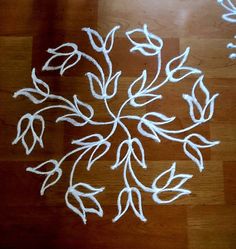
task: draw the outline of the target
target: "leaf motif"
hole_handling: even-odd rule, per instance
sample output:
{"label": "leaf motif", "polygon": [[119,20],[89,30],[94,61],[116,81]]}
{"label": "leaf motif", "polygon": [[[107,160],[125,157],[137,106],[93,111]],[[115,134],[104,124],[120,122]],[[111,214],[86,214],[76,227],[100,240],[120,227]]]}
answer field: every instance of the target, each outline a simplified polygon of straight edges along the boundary
{"label": "leaf motif", "polygon": [[[167,170],[162,173],[154,180],[152,185],[153,193],[152,197],[155,202],[159,204],[163,204],[170,203],[174,201],[180,197],[191,193],[191,191],[181,188],[184,183],[191,178],[192,178],[192,175],[186,174],[181,174],[175,175],[176,167],[176,163],[172,163],[174,164]],[[177,193],[176,195],[171,198],[163,200],[159,197],[159,194],[164,193],[169,193],[167,192],[172,192]],[[158,186],[161,184],[157,183],[162,180],[163,177],[165,179],[166,175],[168,178],[164,186]],[[174,187],[167,187],[176,179],[180,180],[179,181]]]}
{"label": "leaf motif", "polygon": [[[161,141],[159,136],[158,135],[160,131],[160,129],[158,126],[166,124],[171,122],[176,118],[174,117],[168,117],[163,114],[155,112],[148,112],[150,113],[146,113],[141,119],[137,127],[139,132],[144,136],[152,139],[157,142],[159,142]],[[157,120],[157,121],[152,120],[153,118]],[[145,129],[145,128],[149,130],[148,131],[146,130]]]}
{"label": "leaf motif", "polygon": [[[132,82],[128,90],[128,97],[131,98],[134,96],[138,96],[142,91],[144,88],[145,84],[147,80],[147,71],[145,70],[143,70],[142,74],[136,79]],[[136,87],[138,86],[136,85],[140,85],[140,86],[138,91],[134,93],[133,89]]]}
{"label": "leaf motif", "polygon": [[[36,76],[35,71],[35,67],[34,69],[33,67],[31,76],[33,81],[33,84],[35,88],[24,88],[20,90],[15,92],[13,96],[15,98],[19,96],[24,96],[29,98],[34,104],[38,104],[42,103],[48,98],[50,90],[48,84],[47,84]],[[40,96],[37,96],[38,95]]]}
{"label": "leaf motif", "polygon": [[[95,162],[106,154],[110,148],[111,144],[109,143],[111,142],[105,141],[103,142],[102,142],[96,146],[91,155],[88,162],[87,169],[88,170],[90,170],[92,166]],[[101,148],[99,147],[104,146],[105,148],[104,150],[97,155],[96,156],[96,152]]]}
{"label": "leaf motif", "polygon": [[[162,97],[161,95],[146,93],[146,89],[144,88],[146,83],[147,78],[147,74],[146,70],[143,70],[142,74],[135,80],[133,81],[128,90],[128,96],[130,99],[130,104],[135,107],[140,107],[145,106],[154,101],[158,99],[161,99]],[[140,103],[136,101],[139,100],[145,100]],[[139,89],[134,89],[137,88],[137,85]]]}
{"label": "leaf motif", "polygon": [[[57,161],[52,159],[47,161],[46,161],[42,163],[35,167],[28,167],[26,170],[26,171],[31,172],[37,174],[43,175],[47,175],[51,173],[57,169],[58,167],[59,166]],[[52,164],[53,168],[49,170],[48,169],[48,165]]]}
{"label": "leaf motif", "polygon": [[[74,102],[74,108],[75,109],[71,110],[75,112],[71,113],[61,116],[56,119],[56,122],[61,122],[65,121],[70,123],[75,126],[82,126],[86,125],[93,116],[94,115],[94,111],[92,107],[88,104],[81,101],[80,101],[76,95],[73,96]],[[85,108],[89,114],[90,115],[86,115],[81,111],[81,107]]]}
{"label": "leaf motif", "polygon": [[[20,140],[26,151],[26,154],[29,155],[33,150],[37,142],[39,143],[42,148],[43,148],[43,141],[42,139],[45,127],[45,122],[42,116],[34,114],[34,116],[28,113],[23,116],[22,116],[18,122],[17,127],[17,133],[16,137],[12,143],[13,145],[18,143]],[[39,121],[41,125],[41,129],[38,135],[37,132],[36,134],[34,127],[34,123],[35,121]],[[33,141],[31,145],[31,146],[26,142],[25,137],[30,132],[33,138]],[[23,122],[25,121],[27,122],[27,124],[26,128],[22,131]]]}
{"label": "leaf motif", "polygon": [[[81,150],[82,149],[88,148],[89,150],[93,148],[94,146],[94,150],[92,152],[88,161],[87,168],[87,170],[90,170],[94,163],[106,154],[110,148],[111,145],[109,141],[104,140],[103,136],[99,134],[94,134],[87,136],[77,140],[73,140],[71,144],[75,144],[81,146]],[[96,152],[103,146],[104,146],[104,150],[103,150],[98,153]]]}
{"label": "leaf motif", "polygon": [[[195,83],[192,90],[192,96],[185,94],[183,94],[183,99],[184,99],[188,102],[189,106],[189,110],[190,116],[193,122],[195,123],[199,123],[206,122],[212,118],[214,111],[214,102],[216,98],[219,94],[214,94],[210,99],[210,94],[208,90],[204,84],[203,81],[204,76],[201,76]],[[205,97],[203,106],[200,104],[196,96],[197,89],[204,94]],[[197,114],[199,114],[199,118],[197,118]],[[207,114],[209,110],[209,114],[207,116]]]}
{"label": "leaf motif", "polygon": [[[60,169],[57,161],[52,159],[42,163],[35,167],[28,167],[26,170],[26,171],[37,174],[42,175],[46,175],[46,177],[42,185],[40,192],[41,195],[44,195],[45,190],[50,187],[57,183],[60,178],[62,174],[62,170]],[[50,165],[50,163],[53,167],[52,169],[48,169],[48,165]],[[56,173],[56,179],[53,179],[52,181],[52,175],[53,177]]]}
{"label": "leaf motif", "polygon": [[[136,161],[138,162],[141,167],[146,169],[147,167],[145,160],[145,154],[141,141],[137,138],[133,138],[132,141],[131,148],[131,152]],[[138,147],[139,152],[141,156],[141,158],[139,159],[136,153],[134,148],[133,147],[133,146],[135,143]]]}
{"label": "leaf motif", "polygon": [[[118,220],[125,214],[129,207],[129,189],[125,188],[121,190],[118,196],[117,201],[118,212],[117,216],[111,221],[116,222]],[[121,200],[124,195],[125,193],[127,196],[126,205],[125,203],[125,208],[122,207],[122,202]]]}
{"label": "leaf motif", "polygon": [[[187,141],[186,141],[183,146],[184,151],[187,156],[194,162],[195,162],[198,167],[201,173],[203,171],[204,167],[203,159],[202,154],[198,147],[198,145],[197,147],[194,143]],[[194,154],[189,150],[187,146],[189,146],[192,151],[193,151],[197,154],[196,155],[192,155]]]}
{"label": "leaf motif", "polygon": [[[214,112],[215,99],[220,95],[218,94],[214,94],[211,99],[207,102],[203,110],[203,117],[205,117],[204,119],[204,122],[206,122],[210,120],[213,116]],[[206,117],[205,116],[209,111],[208,117]]]}
{"label": "leaf motif", "polygon": [[[157,136],[158,132],[157,134],[155,127],[151,122],[147,122],[147,121],[143,119],[143,120],[139,122],[137,128],[140,134],[141,134],[146,137],[150,138],[157,142],[161,142],[161,141],[158,135]],[[144,129],[145,126],[146,130],[148,127],[149,132]]]}
{"label": "leaf motif", "polygon": [[[95,188],[90,185],[86,183],[79,183],[70,187],[67,191],[65,197],[66,204],[70,209],[81,217],[85,225],[87,221],[86,213],[94,213],[101,217],[103,216],[103,211],[100,204],[94,196],[99,193],[103,191],[105,189],[104,187],[100,188]],[[91,201],[95,206],[95,208],[87,208],[84,206],[83,199],[86,199]],[[78,202],[79,206],[79,208],[70,203],[69,199],[70,195]],[[82,187],[88,190],[89,191],[85,193],[85,192],[78,189]]]}
{"label": "leaf motif", "polygon": [[[115,164],[110,168],[113,169],[113,170],[117,168],[121,165],[132,156],[134,157],[134,158],[142,168],[147,168],[147,166],[145,160],[145,155],[144,150],[142,144],[138,138],[134,138],[132,139],[128,139],[123,141],[118,147],[116,155],[116,160]],[[122,159],[121,156],[121,151],[124,146],[127,146],[127,151],[123,154],[125,154]],[[136,145],[139,151],[135,151],[134,145]],[[137,152],[141,155],[141,157],[140,159],[137,155]]]}
{"label": "leaf motif", "polygon": [[[140,191],[135,187],[132,187],[131,190],[130,194],[129,192],[130,202],[131,206],[135,214],[141,221],[146,222],[147,220],[144,215],[143,213],[142,206],[142,200]],[[133,200],[133,196],[136,195],[138,202],[138,208],[136,208],[134,203]]]}
{"label": "leaf motif", "polygon": [[93,48],[96,52],[110,53],[113,47],[114,41],[115,32],[121,27],[119,26],[115,26],[107,35],[104,41],[101,35],[96,31],[90,28],[83,28],[82,30],[86,32]]}
{"label": "leaf motif", "polygon": [[218,0],[216,1],[220,4],[223,4],[221,5],[227,9],[227,10],[232,11],[236,11],[236,7],[234,5],[231,1],[232,0]]}
{"label": "leaf motif", "polygon": [[[109,99],[113,98],[116,94],[117,93],[117,89],[119,78],[121,74],[121,71],[118,72],[110,78],[110,80],[106,82],[105,89],[105,94],[104,99]],[[108,88],[112,87],[110,86],[113,85],[113,89],[111,94],[108,93]]]}
{"label": "leaf motif", "polygon": [[206,138],[201,135],[196,133],[193,133],[191,134],[187,136],[186,136],[185,140],[187,141],[191,141],[192,142],[191,140],[192,138],[200,140],[199,141],[199,143],[194,142],[196,143],[194,144],[200,148],[209,148],[214,146],[220,143],[219,141],[210,141],[206,139]]}
{"label": "leaf motif", "polygon": [[236,8],[234,4],[233,4],[231,0],[218,0],[218,3],[229,12],[227,13],[222,15],[222,18],[226,21],[232,23],[236,23]]}
{"label": "leaf motif", "polygon": [[[132,44],[133,46],[130,50],[130,52],[138,51],[142,54],[146,56],[154,56],[160,53],[161,50],[163,46],[163,42],[161,38],[149,32],[146,24],[144,24],[143,29],[136,29],[126,32],[126,35],[129,40]],[[146,43],[137,42],[132,38],[133,34],[135,38],[136,34],[134,33],[141,33],[141,35],[144,35],[147,41]]]}
{"label": "leaf motif", "polygon": [[[103,99],[104,97],[103,90],[103,86],[101,82],[97,76],[92,73],[87,73],[86,76],[87,76],[89,81],[90,87],[91,92],[94,98],[99,99]],[[99,92],[96,91],[96,86],[99,90]]]}
{"label": "leaf motif", "polygon": [[[54,55],[49,58],[49,59],[44,65],[42,69],[44,71],[49,71],[60,70],[60,75],[64,75],[62,74],[68,69],[76,65],[81,58],[81,54],[78,50],[78,48],[76,44],[72,43],[65,43],[56,48],[52,49],[51,48],[46,51],[49,53]],[[51,66],[52,61],[53,61],[61,57],[65,57],[65,58],[64,62],[60,65],[56,66]],[[63,52],[64,47],[65,48],[70,48],[73,50],[70,52]],[[69,63],[70,60],[74,61],[72,60],[75,58],[74,62]]]}
{"label": "leaf motif", "polygon": [[[74,101],[75,111],[77,111],[77,113],[81,115],[84,119],[90,120],[93,116],[94,115],[94,111],[91,105],[88,104],[78,99],[77,95],[74,95],[73,97]],[[80,109],[80,107],[84,107],[83,108],[87,109],[87,110],[89,114],[88,116],[83,113]]]}
{"label": "leaf motif", "polygon": [[[98,143],[104,139],[102,135],[100,134],[93,134],[89,135],[77,140],[73,140],[72,143],[73,144],[85,146],[97,145]],[[93,140],[94,138],[95,140],[94,142]],[[91,140],[92,139],[92,142]]]}
{"label": "leaf motif", "polygon": [[[116,154],[116,161],[112,167],[111,165],[111,169],[113,169],[113,170],[117,168],[126,160],[128,156],[130,151],[129,148],[129,144],[128,140],[125,140],[119,144]],[[124,146],[127,146],[127,151],[121,160],[121,151]]]}
{"label": "leaf motif", "polygon": [[[105,40],[103,47],[105,52],[106,50],[106,53],[110,53],[110,51],[111,51],[113,47],[114,41],[115,32],[121,27],[119,26],[115,26],[108,34],[105,39]],[[110,42],[110,46],[108,46],[109,44]]]}
{"label": "leaf motif", "polygon": [[[220,141],[215,141],[213,142],[208,140],[202,136],[194,133],[189,135],[185,138],[185,141],[183,145],[183,148],[186,155],[194,162],[195,162],[201,172],[204,168],[203,159],[201,151],[200,152],[199,148],[207,148],[212,147],[220,143],[218,142]],[[198,144],[190,140],[193,138],[194,138],[199,140],[201,144]],[[190,151],[192,150],[193,151],[197,154],[195,155]],[[189,146],[191,150],[190,150],[189,150],[187,146]]]}
{"label": "leaf motif", "polygon": [[[147,93],[145,94],[141,94],[141,95],[136,97],[135,99],[131,99],[130,104],[135,107],[142,107],[147,105],[152,102],[162,98],[162,95],[159,95]],[[138,98],[139,100],[140,98],[144,98],[144,102],[140,103],[137,102]]]}
{"label": "leaf motif", "polygon": [[[188,76],[192,74],[200,74],[201,72],[201,71],[195,68],[189,67],[184,65],[187,60],[190,50],[190,48],[188,47],[183,54],[180,55],[174,58],[168,62],[165,69],[168,80],[175,83],[180,81]],[[182,70],[187,71],[182,76],[178,77],[174,77],[174,76],[177,72],[184,71]],[[178,61],[180,60],[181,61],[177,63],[179,64],[172,69],[171,70],[172,65],[176,63],[176,61]]]}
{"label": "leaf motif", "polygon": [[[81,115],[75,114],[68,114],[61,116],[57,118],[56,122],[67,122],[73,125],[73,126],[80,127],[81,127],[87,124],[87,121],[83,120],[85,119],[82,119]],[[80,120],[81,118],[81,122]]]}
{"label": "leaf motif", "polygon": [[[57,183],[59,179],[60,179],[62,174],[62,170],[59,168],[57,168],[57,169],[49,174],[48,174],[43,183],[41,188],[40,193],[41,195],[45,195],[44,194],[46,190],[47,189]],[[57,179],[51,180],[52,178],[52,175],[53,177],[55,173],[57,175],[56,178]]]}
{"label": "leaf motif", "polygon": [[104,47],[104,43],[103,39],[100,34],[96,31],[90,28],[83,28],[82,31],[85,31],[87,34],[90,42],[93,48],[96,52],[102,52]]}
{"label": "leaf motif", "polygon": [[225,21],[233,23],[236,23],[236,11],[233,13],[229,13],[225,14],[222,16]]}
{"label": "leaf motif", "polygon": [[[145,222],[146,221],[147,221],[143,214],[142,205],[141,195],[140,191],[136,188],[134,187],[130,188],[126,187],[127,188],[122,189],[118,196],[117,203],[118,208],[118,212],[117,216],[113,219],[113,222],[115,222],[121,218],[126,212],[128,210],[129,206],[131,206],[136,216],[141,220]],[[122,202],[121,200],[123,195],[126,194],[127,196],[127,198],[126,203],[124,209],[122,206]],[[136,195],[138,202],[138,208],[136,208],[133,202],[133,195]]]}
{"label": "leaf motif", "polygon": [[[155,125],[160,126],[158,125],[163,125],[171,122],[175,120],[175,117],[168,117],[165,115],[161,113],[155,112],[148,112],[150,113],[146,113],[143,117],[143,120],[144,118],[146,122],[147,121]],[[156,121],[152,120],[155,119]]]}

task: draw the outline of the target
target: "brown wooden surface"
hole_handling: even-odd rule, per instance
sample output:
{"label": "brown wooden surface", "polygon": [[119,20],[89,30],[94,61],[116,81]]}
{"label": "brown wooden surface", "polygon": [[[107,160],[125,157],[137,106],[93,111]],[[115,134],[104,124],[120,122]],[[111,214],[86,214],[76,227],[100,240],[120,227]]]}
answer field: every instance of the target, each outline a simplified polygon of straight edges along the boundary
{"label": "brown wooden surface", "polygon": [[[222,21],[221,16],[223,11],[213,0],[59,0],[0,0],[0,142],[0,248],[17,248],[110,249],[236,249],[236,134],[235,130],[236,118],[235,100],[236,96],[236,62],[228,59],[228,52],[225,46],[235,33],[236,26]],[[47,57],[46,48],[55,47],[66,41],[79,43],[80,48],[89,50],[85,34],[80,31],[83,26],[97,29],[104,35],[116,24],[122,25],[112,55],[114,69],[123,69],[123,76],[119,90],[119,97],[110,102],[114,111],[125,98],[127,86],[132,78],[137,77],[144,66],[154,73],[155,65],[151,59],[144,59],[138,55],[132,55],[128,53],[129,46],[122,31],[137,27],[147,22],[151,31],[164,38],[164,63],[184,50],[187,46],[191,46],[189,65],[200,68],[205,74],[207,84],[210,90],[221,94],[217,100],[215,118],[198,130],[208,138],[219,139],[222,144],[205,152],[206,166],[204,173],[199,173],[195,165],[185,157],[181,147],[172,142],[164,142],[160,145],[144,140],[150,167],[144,173],[141,169],[136,173],[148,184],[159,171],[166,169],[176,159],[179,172],[193,173],[194,177],[185,186],[192,191],[192,195],[182,198],[171,205],[155,205],[149,195],[144,195],[144,212],[148,219],[148,223],[141,223],[130,210],[118,223],[112,224],[111,220],[116,214],[116,199],[118,192],[122,187],[122,170],[111,171],[110,166],[114,159],[114,153],[108,153],[89,173],[84,170],[86,162],[81,163],[81,170],[78,174],[78,178],[98,186],[105,185],[107,191],[98,196],[104,208],[104,219],[90,214],[86,227],[80,219],[64,205],[64,194],[67,186],[69,171],[72,161],[66,161],[63,179],[56,186],[48,190],[43,198],[38,194],[43,178],[26,172],[26,167],[51,158],[58,159],[71,149],[70,143],[71,139],[96,131],[105,134],[110,131],[91,127],[73,128],[67,124],[54,124],[53,117],[61,113],[46,114],[47,126],[45,133],[45,151],[37,147],[31,156],[26,156],[21,145],[10,146],[16,132],[16,125],[19,118],[26,112],[33,112],[37,107],[24,98],[12,99],[12,93],[20,88],[31,85],[30,73],[32,67],[36,67],[41,78],[49,83],[54,92],[70,97],[75,93],[80,97],[94,106],[99,120],[109,118],[101,105],[91,98],[87,82],[83,76],[85,71],[94,70],[89,63],[84,62],[60,78],[57,73],[39,71]],[[187,105],[177,97],[190,91],[193,79],[189,79],[176,86],[172,85],[162,90],[166,100],[135,111],[141,114],[149,110],[162,110],[168,115],[176,114],[178,119],[176,128],[184,127],[187,120]],[[112,140],[115,146],[125,134],[119,129]],[[135,126],[132,122],[128,125],[135,133]],[[125,114],[135,110],[127,108]]]}

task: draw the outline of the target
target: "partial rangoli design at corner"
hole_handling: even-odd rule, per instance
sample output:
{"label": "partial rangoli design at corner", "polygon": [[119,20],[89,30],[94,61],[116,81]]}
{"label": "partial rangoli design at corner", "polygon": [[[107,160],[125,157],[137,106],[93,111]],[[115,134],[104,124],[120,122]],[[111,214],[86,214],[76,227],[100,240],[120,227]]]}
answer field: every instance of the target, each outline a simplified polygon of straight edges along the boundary
{"label": "partial rangoli design at corner", "polygon": [[[217,2],[228,12],[222,15],[222,19],[226,21],[227,22],[232,23],[236,23],[236,8],[234,4],[233,4],[231,0],[217,0]],[[236,49],[236,44],[235,44],[231,42],[227,44],[227,48],[231,50],[234,49]],[[236,53],[234,52],[232,53],[230,53],[229,58],[232,59],[236,59]],[[234,39],[236,39],[236,35],[235,34]]]}
{"label": "partial rangoli design at corner", "polygon": [[[117,197],[117,213],[113,220],[115,222],[125,215],[127,209],[132,209],[135,215],[142,221],[147,221],[142,203],[143,201],[142,192],[148,192],[155,203],[160,204],[170,203],[185,195],[189,195],[191,191],[184,188],[184,184],[194,175],[176,173],[177,163],[173,162],[169,169],[154,177],[151,185],[146,185],[137,177],[133,163],[134,162],[144,170],[149,170],[145,157],[145,149],[139,137],[132,135],[132,130],[128,129],[124,121],[131,120],[136,121],[138,131],[140,135],[161,144],[162,140],[166,139],[181,145],[185,154],[196,166],[200,171],[204,171],[204,160],[202,154],[202,150],[218,145],[219,141],[210,141],[201,134],[194,132],[194,128],[203,125],[213,117],[215,100],[218,94],[211,94],[204,83],[204,76],[201,70],[185,65],[190,51],[189,47],[181,54],[170,60],[163,69],[162,56],[163,40],[149,31],[147,25],[141,27],[125,33],[132,46],[130,52],[135,51],[143,56],[156,58],[156,71],[154,79],[149,81],[147,77],[148,73],[145,68],[137,78],[130,83],[127,93],[127,98],[120,107],[118,112],[114,114],[108,102],[119,92],[119,81],[122,75],[121,71],[113,71],[113,65],[110,56],[119,26],[114,27],[104,39],[97,31],[90,28],[82,28],[87,35],[92,49],[104,56],[106,63],[106,68],[102,67],[98,61],[88,54],[84,52],[74,43],[65,43],[56,48],[48,48],[49,58],[43,66],[41,70],[52,71],[58,71],[61,75],[79,62],[81,58],[88,60],[97,70],[93,73],[87,71],[86,75],[92,96],[98,101],[104,104],[111,121],[100,122],[95,120],[93,107],[87,103],[82,102],[78,96],[74,95],[71,100],[52,93],[48,84],[37,77],[36,69],[32,69],[32,88],[24,88],[14,93],[14,97],[22,96],[27,97],[30,101],[39,106],[44,102],[56,100],[61,104],[45,106],[32,114],[28,113],[22,116],[17,125],[17,134],[12,144],[22,143],[27,155],[31,154],[37,144],[44,148],[43,138],[45,127],[44,112],[56,109],[61,109],[67,113],[57,118],[55,122],[67,122],[73,126],[80,127],[88,124],[96,126],[104,126],[108,132],[106,136],[96,133],[83,137],[76,138],[71,142],[75,148],[63,156],[60,160],[50,159],[34,167],[28,167],[26,171],[46,176],[40,191],[41,195],[59,181],[63,173],[63,163],[72,155],[78,156],[71,167],[68,189],[65,194],[65,202],[68,208],[81,217],[86,224],[88,213],[94,213],[101,217],[103,216],[103,210],[98,198],[99,194],[106,190],[103,186],[92,186],[91,184],[79,181],[79,176],[75,176],[75,171],[84,155],[89,155],[87,170],[92,171],[98,161],[110,150],[111,144],[110,138],[115,134],[117,128],[122,127],[124,134],[123,141],[116,147],[116,157],[110,169],[122,168],[123,176],[123,186]],[[175,121],[176,116],[168,116],[163,113],[154,110],[143,115],[124,115],[123,110],[128,105],[138,108],[149,105],[150,103],[162,100],[161,88],[168,84],[174,87],[189,76],[195,77],[191,92],[182,94],[182,98],[189,110],[191,124],[183,129],[175,130],[169,129],[165,126]],[[93,203],[94,207],[88,207],[84,204],[86,199]],[[30,145],[25,138],[29,135],[33,136],[33,141]],[[161,193],[172,193],[171,197],[163,198]],[[204,102],[198,100],[197,96],[199,92],[204,98]],[[137,41],[136,36],[141,36],[146,40],[142,42]],[[63,62],[55,67],[55,62],[59,57]],[[165,75],[164,80],[159,77],[162,69]],[[36,131],[35,127],[36,122],[42,128]],[[165,178],[165,184],[159,184]],[[23,128],[23,122],[28,124]],[[104,71],[109,70],[106,76]]]}

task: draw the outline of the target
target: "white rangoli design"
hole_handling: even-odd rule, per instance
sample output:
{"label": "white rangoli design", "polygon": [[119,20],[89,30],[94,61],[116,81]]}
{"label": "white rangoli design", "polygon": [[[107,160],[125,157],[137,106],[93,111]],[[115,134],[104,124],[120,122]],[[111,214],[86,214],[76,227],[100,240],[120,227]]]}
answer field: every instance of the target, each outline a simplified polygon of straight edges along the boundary
{"label": "white rangoli design", "polygon": [[[227,12],[227,13],[222,15],[222,18],[227,22],[232,23],[236,23],[236,9],[235,5],[230,1],[232,0],[217,0],[217,1]],[[236,49],[236,44],[234,44],[231,42],[227,44],[227,48],[230,49]],[[236,59],[236,53],[230,53],[229,58],[232,59]],[[234,37],[236,40],[236,35]]]}
{"label": "white rangoli design", "polygon": [[[100,63],[89,55],[79,50],[75,43],[65,43],[56,48],[48,50],[50,57],[41,69],[49,71],[58,70],[61,75],[79,62],[82,57],[92,63],[97,70],[96,74],[89,72],[85,73],[88,79],[91,92],[94,98],[103,102],[112,121],[106,122],[98,122],[93,119],[94,113],[92,106],[81,101],[75,94],[72,101],[51,92],[48,84],[37,77],[34,68],[32,72],[33,88],[24,88],[14,93],[14,97],[25,96],[35,104],[40,104],[47,100],[56,100],[62,103],[58,105],[50,105],[37,111],[33,114],[28,113],[21,117],[17,126],[17,135],[12,144],[21,142],[25,149],[27,156],[32,152],[37,143],[43,148],[43,136],[45,128],[45,123],[42,112],[57,108],[62,109],[68,113],[58,117],[55,122],[68,122],[72,125],[81,127],[87,124],[98,126],[112,127],[110,132],[105,138],[100,134],[94,134],[71,141],[75,148],[59,160],[50,159],[35,167],[28,167],[27,171],[46,176],[40,192],[42,196],[47,189],[58,182],[62,175],[62,163],[73,154],[79,155],[71,167],[69,186],[65,195],[66,206],[80,216],[85,224],[87,220],[87,213],[94,213],[101,217],[103,216],[103,209],[95,196],[104,191],[104,187],[95,187],[83,182],[75,182],[74,172],[78,164],[85,154],[89,154],[89,159],[87,165],[87,170],[91,170],[94,163],[108,152],[111,146],[110,139],[119,125],[127,135],[119,145],[116,151],[116,162],[110,167],[114,170],[123,166],[123,176],[124,186],[118,195],[117,202],[118,212],[112,222],[118,221],[130,207],[136,216],[143,221],[147,220],[143,212],[141,191],[148,192],[156,204],[163,204],[172,202],[184,195],[189,195],[191,191],[183,188],[183,184],[191,178],[191,174],[176,174],[176,162],[167,170],[157,176],[149,186],[144,185],[138,178],[131,163],[135,162],[143,168],[147,169],[144,147],[138,137],[134,137],[122,120],[136,120],[139,134],[160,143],[162,138],[181,144],[184,152],[196,165],[201,172],[204,168],[204,163],[202,153],[202,149],[211,147],[219,143],[218,141],[209,141],[200,134],[192,132],[194,128],[207,122],[212,118],[214,111],[214,103],[218,94],[211,95],[204,83],[204,76],[200,70],[185,65],[190,51],[189,47],[180,55],[170,60],[164,68],[166,76],[162,82],[159,78],[162,66],[162,56],[163,40],[159,37],[148,31],[147,24],[142,27],[126,32],[126,36],[133,46],[129,52],[136,51],[144,56],[155,57],[157,62],[157,69],[154,79],[149,83],[147,79],[147,70],[143,70],[138,78],[131,82],[127,94],[127,98],[120,107],[116,114],[110,109],[109,102],[118,92],[118,84],[122,71],[113,72],[112,62],[109,55],[113,47],[115,35],[120,26],[114,27],[107,35],[105,39],[95,30],[83,27],[83,31],[87,33],[91,46],[97,53],[101,53],[105,58],[109,74],[106,76]],[[141,116],[131,115],[122,115],[122,111],[127,104],[137,108],[161,99],[160,89],[167,84],[173,84],[173,87],[187,77],[197,75],[190,94],[183,94],[183,99],[187,103],[192,124],[185,128],[178,130],[165,129],[165,125],[174,122],[176,116],[169,117],[161,113],[153,111]],[[163,199],[159,194],[173,192],[174,196]],[[94,208],[87,208],[84,203],[86,199],[93,202]],[[143,36],[146,41],[141,43],[135,39],[136,35]],[[197,91],[205,97],[202,104],[197,98]],[[33,138],[33,143],[29,144],[25,138],[30,133]],[[52,65],[58,58],[63,59],[63,63],[57,66]],[[40,124],[41,129],[37,132],[33,125]],[[131,184],[127,175],[131,176],[136,184]],[[160,181],[167,178],[166,182],[163,187]],[[87,113],[83,113],[82,109],[86,109]],[[23,122],[27,124],[23,129]],[[189,131],[193,133],[185,135]],[[108,88],[113,90],[108,92]]]}

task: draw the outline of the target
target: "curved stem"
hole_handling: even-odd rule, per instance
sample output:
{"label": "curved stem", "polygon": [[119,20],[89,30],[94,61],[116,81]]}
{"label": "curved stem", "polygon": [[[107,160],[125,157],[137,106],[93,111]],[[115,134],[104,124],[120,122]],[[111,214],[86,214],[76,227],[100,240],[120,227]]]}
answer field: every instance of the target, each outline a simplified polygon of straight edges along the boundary
{"label": "curved stem", "polygon": [[[104,99],[104,102],[107,110],[109,114],[114,120],[114,126],[118,127],[117,126],[118,123],[123,129],[126,133],[128,137],[128,138],[132,138],[131,137],[130,133],[127,127],[121,122],[119,118],[119,113],[116,117],[114,114],[111,110],[107,101],[107,99]],[[106,61],[108,65],[108,67],[109,75],[107,81],[109,81],[112,74],[112,64],[110,59],[107,53],[104,52],[104,56]],[[114,135],[112,134],[114,133],[110,134],[110,135]]]}
{"label": "curved stem", "polygon": [[105,79],[103,71],[101,67],[97,61],[91,56],[83,52],[81,52],[81,56],[88,60],[89,61],[93,63],[91,64],[94,64],[97,69],[98,69],[100,73],[102,78],[103,84],[104,86],[105,80]]}
{"label": "curved stem", "polygon": [[167,130],[162,128],[158,128],[165,133],[174,134],[178,134],[186,132],[192,129],[193,129],[201,124],[202,123],[196,123],[192,124],[192,125],[182,129],[178,130]]}
{"label": "curved stem", "polygon": [[78,147],[80,148],[77,148],[71,151],[62,157],[58,163],[59,167],[65,160],[66,159],[70,156],[76,153],[77,152],[78,152],[84,148]]}
{"label": "curved stem", "polygon": [[73,179],[76,167],[78,163],[81,159],[91,148],[87,148],[84,152],[83,150],[83,153],[77,158],[72,167],[70,175],[70,187],[74,186],[73,185]]}
{"label": "curved stem", "polygon": [[157,69],[156,74],[154,78],[150,84],[148,85],[147,89],[149,89],[156,81],[159,77],[161,70],[161,53],[162,52],[158,53],[157,58]]}
{"label": "curved stem", "polygon": [[124,167],[123,172],[124,183],[127,188],[131,188],[130,187],[127,177],[127,171],[130,159],[130,155],[128,155],[127,159],[126,159]]}
{"label": "curved stem", "polygon": [[236,11],[236,9],[234,5],[233,5],[231,1],[228,1],[229,5],[230,3],[231,8],[224,3],[224,1],[223,1],[220,3],[222,6],[223,7],[230,12],[235,11]]}
{"label": "curved stem", "polygon": [[112,70],[112,65],[109,55],[108,57],[108,53],[104,52],[104,56],[108,66],[108,71],[109,73],[107,81],[108,83],[112,75],[112,72],[113,68]]}
{"label": "curved stem", "polygon": [[149,88],[146,92],[146,93],[150,93],[157,90],[161,87],[165,85],[167,83],[168,83],[169,80],[167,76],[164,81],[163,79],[163,82],[162,82],[158,85],[152,88]]}
{"label": "curved stem", "polygon": [[74,110],[69,107],[64,105],[51,105],[53,106],[48,106],[39,110],[34,113],[34,115],[36,115],[42,112],[52,109],[64,109],[72,111]]}
{"label": "curved stem", "polygon": [[159,132],[161,131],[159,129],[158,134],[167,139],[173,141],[181,143],[184,143],[186,141],[183,139],[181,139],[170,136],[163,132]]}
{"label": "curved stem", "polygon": [[129,171],[132,177],[136,183],[143,191],[152,193],[153,191],[153,189],[146,186],[141,182],[139,181],[134,172],[131,164],[131,162],[129,159],[129,166],[128,164],[129,168]]}
{"label": "curved stem", "polygon": [[48,97],[48,98],[53,99],[59,100],[66,103],[67,105],[74,109],[74,104],[72,102],[65,98],[61,96],[53,94],[49,94]]}

